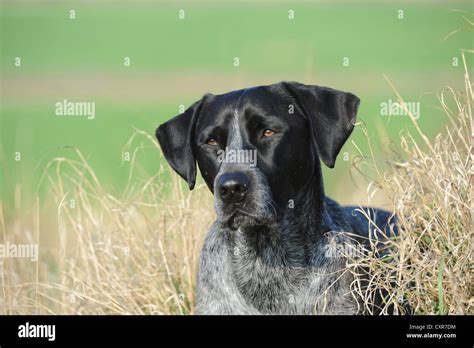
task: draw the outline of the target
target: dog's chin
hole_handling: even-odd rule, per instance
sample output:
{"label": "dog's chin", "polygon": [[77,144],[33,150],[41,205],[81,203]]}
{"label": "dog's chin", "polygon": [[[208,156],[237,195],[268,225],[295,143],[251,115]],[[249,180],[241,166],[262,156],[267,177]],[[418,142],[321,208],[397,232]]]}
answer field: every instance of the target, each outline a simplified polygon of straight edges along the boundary
{"label": "dog's chin", "polygon": [[222,226],[231,230],[252,230],[264,227],[269,227],[273,226],[276,222],[272,217],[268,216],[264,216],[256,215],[243,211],[239,210],[225,217],[221,217],[219,220]]}

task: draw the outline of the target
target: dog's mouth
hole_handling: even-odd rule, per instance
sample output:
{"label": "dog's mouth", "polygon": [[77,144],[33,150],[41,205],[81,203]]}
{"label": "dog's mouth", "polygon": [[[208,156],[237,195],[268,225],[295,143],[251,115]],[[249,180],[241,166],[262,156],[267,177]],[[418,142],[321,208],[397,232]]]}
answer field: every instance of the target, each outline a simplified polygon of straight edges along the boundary
{"label": "dog's mouth", "polygon": [[235,208],[231,214],[226,217],[219,219],[222,225],[231,229],[232,230],[237,230],[240,228],[250,227],[271,226],[276,223],[274,216],[258,215],[247,210],[240,208]]}

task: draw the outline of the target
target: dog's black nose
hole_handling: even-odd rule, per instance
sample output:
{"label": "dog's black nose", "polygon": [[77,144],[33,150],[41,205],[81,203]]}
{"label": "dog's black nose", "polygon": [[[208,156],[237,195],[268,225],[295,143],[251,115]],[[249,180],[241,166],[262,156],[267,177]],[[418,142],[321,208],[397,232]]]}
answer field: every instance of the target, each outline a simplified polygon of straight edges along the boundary
{"label": "dog's black nose", "polygon": [[250,180],[248,176],[242,173],[238,172],[234,172],[232,173],[228,173],[222,174],[218,180],[218,188],[219,194],[222,200],[226,203],[235,203],[241,201],[244,197],[248,189],[250,184]]}

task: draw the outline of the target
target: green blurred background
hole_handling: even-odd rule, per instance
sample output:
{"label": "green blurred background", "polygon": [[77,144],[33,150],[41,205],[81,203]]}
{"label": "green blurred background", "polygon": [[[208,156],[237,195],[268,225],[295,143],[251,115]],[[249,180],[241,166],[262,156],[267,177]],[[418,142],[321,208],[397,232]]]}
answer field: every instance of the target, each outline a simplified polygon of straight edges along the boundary
{"label": "green blurred background", "polygon": [[[129,173],[129,163],[122,161],[122,148],[136,128],[152,134],[159,124],[177,114],[181,104],[187,106],[207,92],[219,93],[251,86],[289,80],[328,86],[356,94],[362,100],[358,118],[367,125],[377,160],[383,165],[387,148],[399,145],[400,132],[412,128],[408,117],[380,116],[380,103],[397,98],[384,78],[384,74],[394,83],[405,100],[421,104],[420,125],[428,136],[434,136],[447,122],[436,95],[447,85],[463,90],[463,66],[460,48],[472,48],[472,34],[463,28],[469,26],[463,16],[471,18],[472,1],[274,1],[238,2],[198,1],[160,2],[142,1],[118,2],[84,1],[67,2],[63,1],[1,1],[1,23],[0,196],[7,210],[15,204],[14,192],[24,199],[34,196],[36,186],[47,162],[54,157],[69,154],[64,145],[76,146],[84,154],[109,191],[119,193],[123,190]],[[350,140],[341,151],[347,153],[346,162],[341,156],[334,170],[325,169],[326,190],[328,194],[345,203],[354,200],[347,189],[351,183],[350,162],[358,152]],[[96,116],[93,121],[83,117],[57,117],[54,104],[63,100],[96,102]],[[140,152],[138,159],[141,168],[151,173],[159,167],[160,157],[155,149]],[[367,142],[359,129],[350,138],[367,154]],[[15,66],[15,57],[21,57],[21,66]],[[124,57],[130,57],[130,66],[124,66]],[[15,161],[15,152],[21,152],[21,161]],[[234,57],[239,57],[240,65],[234,66]],[[70,10],[75,10],[75,19],[70,19]],[[294,19],[289,18],[289,10],[294,11]],[[350,60],[347,67],[343,63],[346,56]]]}

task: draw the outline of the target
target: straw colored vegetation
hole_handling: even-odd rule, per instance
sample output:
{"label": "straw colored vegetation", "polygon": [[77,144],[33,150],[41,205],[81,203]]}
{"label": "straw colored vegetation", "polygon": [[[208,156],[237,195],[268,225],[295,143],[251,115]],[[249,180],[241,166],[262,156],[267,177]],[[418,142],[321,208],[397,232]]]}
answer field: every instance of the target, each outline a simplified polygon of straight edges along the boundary
{"label": "straw colored vegetation", "polygon": [[[388,170],[378,174],[378,178],[369,184],[368,192],[383,190],[391,199],[394,211],[398,218],[400,238],[390,238],[385,242],[371,240],[372,246],[365,257],[349,258],[348,263],[354,273],[369,272],[370,280],[368,288],[356,281],[352,284],[354,292],[369,304],[373,301],[375,289],[386,289],[388,294],[383,311],[392,306],[400,313],[405,313],[402,303],[407,302],[415,314],[474,314],[474,278],[472,256],[473,231],[472,226],[472,158],[473,154],[472,139],[474,132],[472,121],[472,110],[473,94],[472,87],[466,67],[465,78],[465,90],[459,93],[448,87],[439,94],[439,102],[449,120],[445,132],[430,140],[425,136],[414,118],[410,115],[415,130],[414,134],[404,134],[400,137],[402,152],[397,154],[398,159],[390,161]],[[388,83],[393,87],[402,106],[403,99],[387,78]],[[380,257],[380,248],[385,255]]]}
{"label": "straw colored vegetation", "polygon": [[[212,198],[204,184],[197,185],[194,191],[189,192],[184,182],[168,170],[163,159],[163,166],[155,175],[144,178],[133,171],[140,167],[135,161],[138,152],[145,151],[144,140],[158,154],[159,146],[149,134],[137,131],[123,151],[131,153],[131,168],[129,184],[120,198],[112,195],[105,191],[96,175],[78,149],[71,149],[74,154],[71,158],[56,158],[50,162],[40,184],[49,186],[57,208],[56,223],[57,233],[47,235],[48,239],[58,239],[52,248],[40,245],[40,257],[38,267],[32,271],[31,260],[6,259],[3,267],[4,275],[2,282],[3,293],[0,297],[0,308],[3,313],[108,314],[187,314],[192,312],[194,297],[193,287],[196,271],[196,263],[205,232],[213,219]],[[39,230],[35,240],[42,240]],[[142,144],[134,146],[139,137]],[[37,213],[34,220],[42,220]]]}

